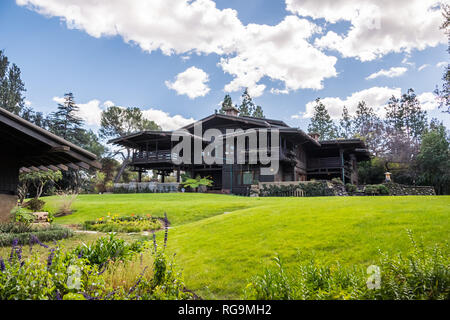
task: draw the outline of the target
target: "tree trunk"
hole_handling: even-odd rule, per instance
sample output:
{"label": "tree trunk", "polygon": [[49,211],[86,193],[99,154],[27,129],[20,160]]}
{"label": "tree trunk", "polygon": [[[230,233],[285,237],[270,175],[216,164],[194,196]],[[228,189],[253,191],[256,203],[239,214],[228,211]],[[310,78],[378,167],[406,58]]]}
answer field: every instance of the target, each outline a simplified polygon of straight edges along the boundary
{"label": "tree trunk", "polygon": [[114,180],[114,183],[118,183],[125,169],[129,162],[129,159],[124,159],[122,164]]}

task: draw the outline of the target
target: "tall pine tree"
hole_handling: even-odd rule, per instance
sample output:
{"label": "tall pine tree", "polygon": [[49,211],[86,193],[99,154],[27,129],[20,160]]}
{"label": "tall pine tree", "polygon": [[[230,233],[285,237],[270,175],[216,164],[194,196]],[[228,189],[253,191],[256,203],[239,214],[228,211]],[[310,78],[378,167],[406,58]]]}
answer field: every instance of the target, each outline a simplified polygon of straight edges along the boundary
{"label": "tall pine tree", "polygon": [[23,93],[26,91],[25,86],[21,78],[21,71],[19,67],[14,63],[10,68],[8,59],[0,49],[0,107],[5,109],[15,114],[19,115],[24,107],[24,98]]}
{"label": "tall pine tree", "polygon": [[353,122],[352,118],[349,114],[348,110],[346,106],[344,106],[341,118],[339,122],[339,136],[342,138],[348,139],[352,137],[353,135]]}
{"label": "tall pine tree", "polygon": [[329,114],[324,104],[320,101],[320,97],[316,99],[316,104],[314,108],[314,113],[310,123],[307,130],[311,133],[316,133],[320,135],[320,140],[326,140],[335,139],[337,136],[336,127]]}
{"label": "tall pine tree", "polygon": [[246,116],[260,118],[264,118],[264,116],[263,111],[261,106],[256,106],[253,101],[248,91],[248,87],[247,89],[246,87],[242,95],[242,100],[241,104],[238,108],[239,112],[239,116]]}
{"label": "tall pine tree", "polygon": [[226,94],[219,110],[216,110],[216,113],[223,114],[227,113],[224,111],[228,108],[232,107],[233,105],[232,99],[231,99],[230,95]]}

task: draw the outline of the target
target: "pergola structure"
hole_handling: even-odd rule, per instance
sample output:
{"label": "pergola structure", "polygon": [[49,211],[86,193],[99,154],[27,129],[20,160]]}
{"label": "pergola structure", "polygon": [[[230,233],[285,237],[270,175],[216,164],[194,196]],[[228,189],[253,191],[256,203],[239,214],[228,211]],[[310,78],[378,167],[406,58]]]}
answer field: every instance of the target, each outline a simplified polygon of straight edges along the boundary
{"label": "pergola structure", "polygon": [[1,150],[0,163],[0,220],[4,220],[8,218],[10,211],[17,202],[17,188],[19,181],[19,173],[43,170],[61,170],[65,171],[71,168],[76,170],[82,168],[86,169],[95,168],[101,168],[101,164],[97,160],[95,155],[37,126],[6,110],[0,108],[0,146]]}

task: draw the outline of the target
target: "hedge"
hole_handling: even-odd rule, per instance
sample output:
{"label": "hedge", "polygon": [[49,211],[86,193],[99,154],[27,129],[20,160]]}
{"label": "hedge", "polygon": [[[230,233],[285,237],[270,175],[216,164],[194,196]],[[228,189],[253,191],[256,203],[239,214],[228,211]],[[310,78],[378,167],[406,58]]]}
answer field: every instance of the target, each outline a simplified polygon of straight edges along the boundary
{"label": "hedge", "polygon": [[53,225],[48,228],[40,230],[25,232],[15,233],[7,232],[9,233],[0,232],[0,246],[10,246],[14,240],[18,239],[18,244],[24,245],[25,244],[29,244],[32,237],[33,236],[37,237],[41,242],[49,241],[58,240],[66,238],[73,236],[73,231],[69,229],[59,226]]}

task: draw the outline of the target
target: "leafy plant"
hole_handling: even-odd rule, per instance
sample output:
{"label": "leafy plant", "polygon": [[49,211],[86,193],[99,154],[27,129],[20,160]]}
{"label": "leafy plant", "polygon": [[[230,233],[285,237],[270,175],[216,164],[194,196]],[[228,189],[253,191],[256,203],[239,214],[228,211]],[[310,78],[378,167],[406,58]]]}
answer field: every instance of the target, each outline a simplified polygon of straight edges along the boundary
{"label": "leafy plant", "polygon": [[37,239],[41,241],[50,241],[64,239],[73,236],[73,231],[67,228],[57,225],[53,225],[36,230],[32,230],[30,226],[27,227],[20,223],[19,224],[11,224],[1,225],[0,230],[0,246],[7,246],[11,244],[16,239],[18,244],[28,244],[33,239]]}
{"label": "leafy plant", "polygon": [[191,178],[187,178],[182,184],[185,188],[189,188],[193,190],[195,190],[200,187],[204,186],[205,187],[212,186],[213,184],[213,182],[208,175],[208,177],[203,177],[203,178],[198,175],[195,179]]}
{"label": "leafy plant", "polygon": [[24,224],[29,224],[35,221],[35,217],[34,215],[23,208],[19,206],[14,207],[11,212],[12,218],[12,220],[16,222],[20,222]]}
{"label": "leafy plant", "polygon": [[281,258],[276,256],[273,260],[276,266],[267,268],[264,273],[253,278],[246,287],[243,293],[245,299],[273,300],[284,299],[312,299],[316,300],[353,299],[407,300],[414,299],[450,299],[450,266],[448,258],[449,246],[443,247],[425,248],[423,244],[417,245],[411,235],[412,251],[406,255],[398,254],[394,256],[381,253],[377,264],[372,266],[344,267],[338,263],[329,265],[320,265],[313,259],[299,262],[295,268],[289,270],[285,267]]}
{"label": "leafy plant", "polygon": [[357,186],[353,184],[349,183],[348,182],[345,186],[347,192],[352,193],[353,193],[357,191]]}
{"label": "leafy plant", "polygon": [[136,232],[156,230],[161,228],[161,224],[159,220],[155,218],[150,215],[143,216],[139,215],[125,216],[121,217],[114,215],[108,214],[108,216],[99,218],[95,220],[84,221],[84,228],[87,230],[93,230],[103,232]]}
{"label": "leafy plant", "polygon": [[76,192],[70,192],[72,191],[67,192],[61,191],[58,194],[58,203],[59,207],[57,213],[54,215],[58,217],[68,215],[72,213],[72,205],[73,203],[76,199],[78,195]]}
{"label": "leafy plant", "polygon": [[44,205],[45,205],[45,201],[44,201],[40,199],[34,198],[23,204],[23,207],[28,208],[33,211],[36,212],[41,211]]}

